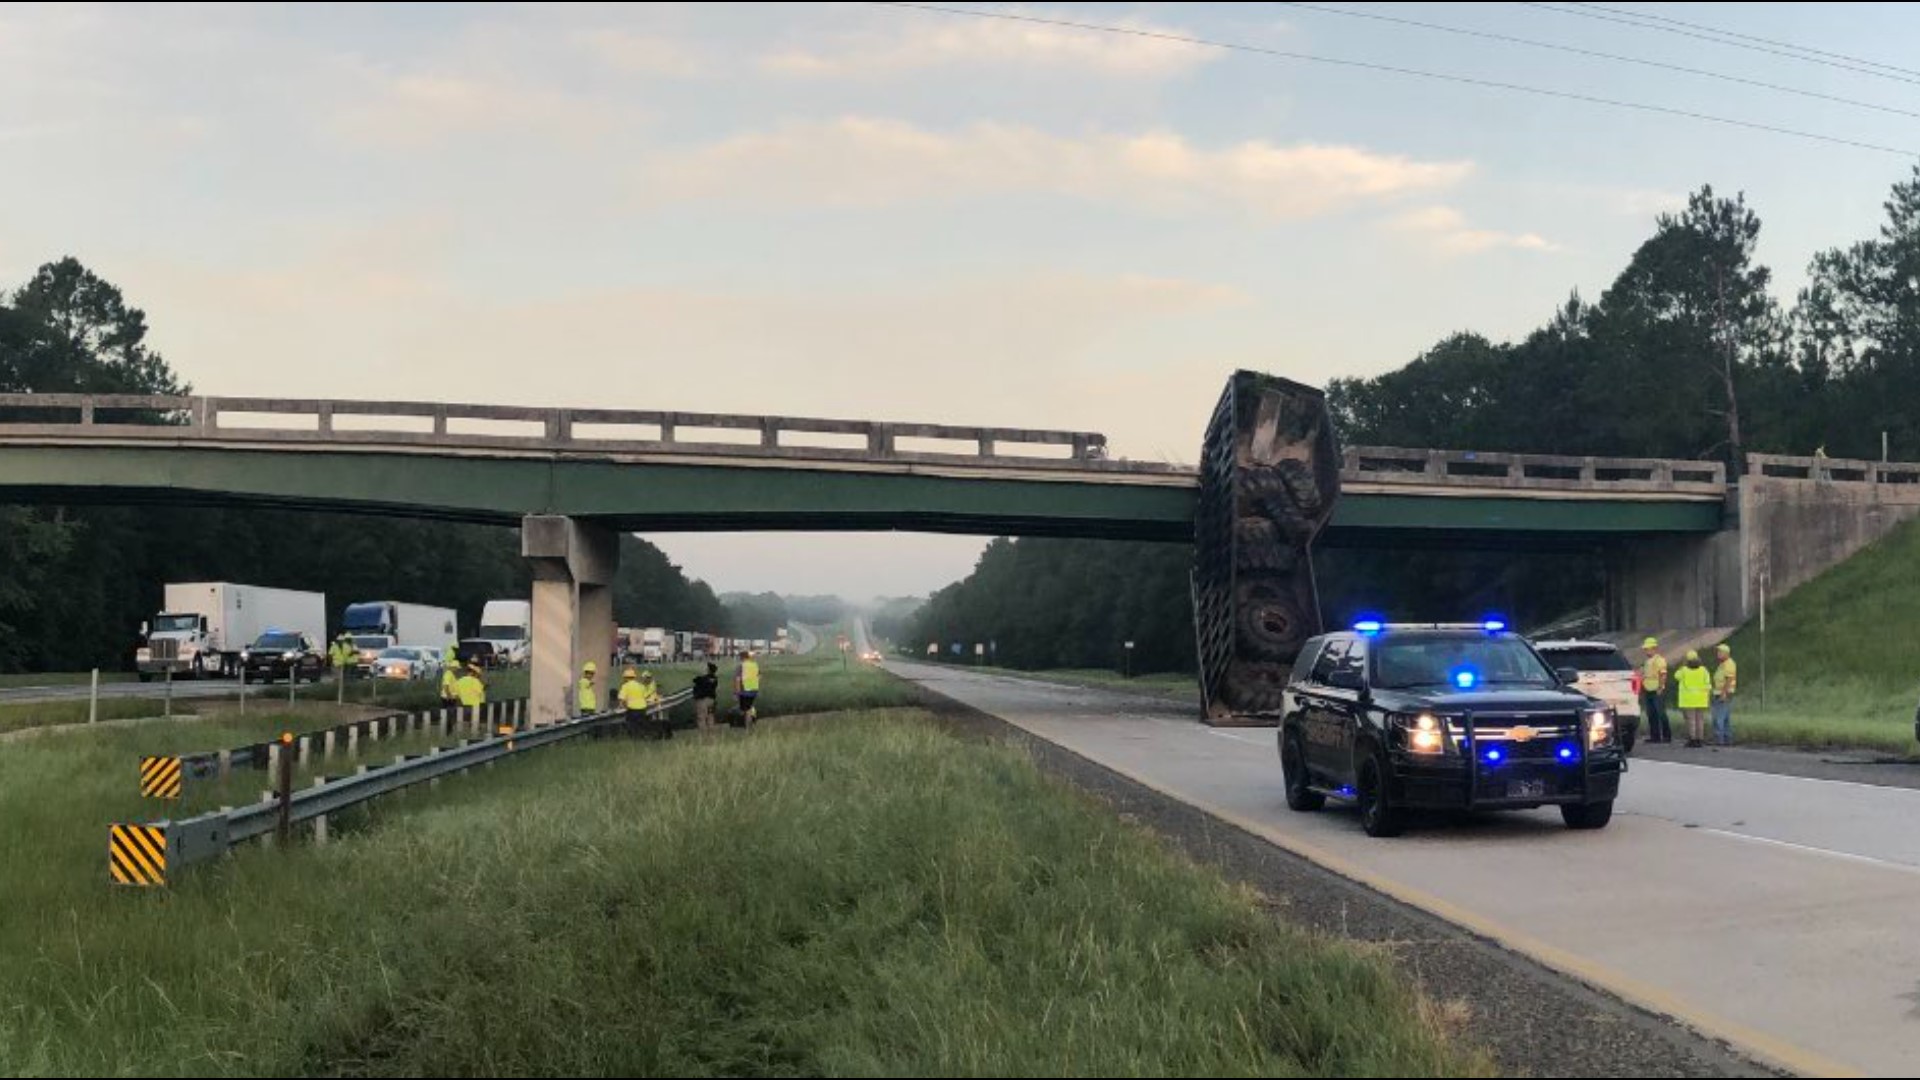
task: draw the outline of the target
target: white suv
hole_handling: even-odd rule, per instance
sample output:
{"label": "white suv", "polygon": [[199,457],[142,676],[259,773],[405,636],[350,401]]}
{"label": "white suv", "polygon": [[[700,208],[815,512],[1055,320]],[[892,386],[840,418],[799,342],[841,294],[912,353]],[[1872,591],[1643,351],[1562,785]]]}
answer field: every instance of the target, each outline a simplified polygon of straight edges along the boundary
{"label": "white suv", "polygon": [[1622,746],[1630,752],[1636,740],[1641,713],[1639,676],[1634,664],[1615,645],[1602,641],[1582,640],[1534,641],[1535,650],[1558,670],[1576,672],[1573,686],[1589,696],[1605,703],[1613,709]]}

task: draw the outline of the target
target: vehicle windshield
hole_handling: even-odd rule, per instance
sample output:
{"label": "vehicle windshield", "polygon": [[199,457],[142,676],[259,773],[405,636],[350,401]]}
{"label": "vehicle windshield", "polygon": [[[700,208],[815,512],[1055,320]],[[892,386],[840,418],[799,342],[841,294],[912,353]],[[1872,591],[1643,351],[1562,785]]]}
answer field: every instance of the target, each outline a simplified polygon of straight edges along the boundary
{"label": "vehicle windshield", "polygon": [[495,641],[518,641],[526,637],[526,627],[507,625],[482,625],[476,634],[480,638]]}
{"label": "vehicle windshield", "polygon": [[395,660],[413,660],[417,658],[412,649],[398,647],[392,647],[386,649],[378,655],[380,659]]}
{"label": "vehicle windshield", "polygon": [[1385,638],[1372,643],[1373,686],[1386,689],[1405,689],[1430,686],[1469,689],[1485,686],[1557,686],[1557,676],[1522,641],[1509,637],[1449,636]]}
{"label": "vehicle windshield", "polygon": [[1631,672],[1635,666],[1615,648],[1574,647],[1557,648],[1543,648],[1541,652],[1548,662],[1558,667],[1570,668],[1582,672]]}
{"label": "vehicle windshield", "polygon": [[190,632],[197,631],[199,626],[199,616],[194,614],[163,614],[156,617],[154,624],[154,632]]}
{"label": "vehicle windshield", "polygon": [[358,636],[353,639],[355,646],[362,649],[385,649],[391,645],[390,639],[380,635],[369,635],[367,636]]}
{"label": "vehicle windshield", "polygon": [[254,648],[268,650],[292,650],[301,648],[301,640],[299,634],[279,632],[270,632],[261,636],[255,644]]}

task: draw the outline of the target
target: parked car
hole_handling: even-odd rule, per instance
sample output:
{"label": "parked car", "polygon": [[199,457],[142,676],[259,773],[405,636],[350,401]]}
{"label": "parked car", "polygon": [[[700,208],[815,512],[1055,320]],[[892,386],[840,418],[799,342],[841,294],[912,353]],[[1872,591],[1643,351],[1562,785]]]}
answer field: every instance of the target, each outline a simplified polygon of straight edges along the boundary
{"label": "parked car", "polygon": [[317,682],[325,676],[328,662],[327,657],[306,633],[270,630],[257,638],[240,656],[246,679],[253,682],[273,682],[281,678],[288,678],[296,682],[303,680]]}
{"label": "parked car", "polygon": [[443,667],[442,654],[435,649],[413,646],[392,646],[382,651],[374,661],[372,673],[375,677],[394,680],[416,680],[437,678]]}
{"label": "parked car", "polygon": [[1598,829],[1608,824],[1627,760],[1617,741],[1612,710],[1567,684],[1526,641],[1492,619],[1482,624],[1396,625],[1364,620],[1351,631],[1320,635],[1306,642],[1286,686],[1279,740],[1286,801],[1297,812],[1315,811],[1330,797],[1357,804],[1363,829],[1375,838],[1398,834],[1410,810],[1519,810],[1556,805],[1569,829]]}
{"label": "parked car", "polygon": [[1559,672],[1573,672],[1575,677],[1568,682],[1590,697],[1603,702],[1613,709],[1619,729],[1618,734],[1623,749],[1631,753],[1636,741],[1641,714],[1640,687],[1635,664],[1615,646],[1603,641],[1564,640],[1535,642],[1533,647]]}

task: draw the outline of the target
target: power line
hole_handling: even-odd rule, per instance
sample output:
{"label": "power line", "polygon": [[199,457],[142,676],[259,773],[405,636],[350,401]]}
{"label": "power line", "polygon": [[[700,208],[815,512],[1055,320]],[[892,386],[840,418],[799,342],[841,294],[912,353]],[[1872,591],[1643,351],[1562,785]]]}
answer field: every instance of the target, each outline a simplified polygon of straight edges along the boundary
{"label": "power line", "polygon": [[1635,17],[1650,22],[1703,31],[1742,41],[1783,47],[1816,56],[1920,77],[1920,71],[1859,57],[1762,37],[1651,13],[1637,12],[1590,3],[1570,3],[1566,6],[1611,14]]}
{"label": "power line", "polygon": [[1717,34],[1702,33],[1681,27],[1654,24],[1630,13],[1621,16],[1552,3],[1526,2],[1523,6],[1584,18],[1634,27],[1645,30],[1655,30],[1729,47],[1762,53],[1915,85],[1920,85],[1920,77],[1910,77],[1895,70],[1881,70],[1859,63],[1824,59],[1807,54],[1794,46],[1779,48],[1733,40]]}
{"label": "power line", "polygon": [[1446,82],[1675,117],[1912,158],[1920,156],[1920,151],[1642,102],[1634,102],[1579,93],[1367,61],[1331,57],[1142,28],[1079,21],[1012,12],[969,9],[937,4],[869,0],[872,6],[1048,26],[1114,35],[1165,41],[1276,58]]}
{"label": "power line", "polygon": [[1336,8],[1310,3],[1279,3],[1284,7],[1405,26],[1468,37],[1526,46],[1680,73],[1912,118],[1920,118],[1920,111],[1912,110],[1703,69],[1644,58],[1605,52],[1552,42],[1411,19],[1379,13]]}

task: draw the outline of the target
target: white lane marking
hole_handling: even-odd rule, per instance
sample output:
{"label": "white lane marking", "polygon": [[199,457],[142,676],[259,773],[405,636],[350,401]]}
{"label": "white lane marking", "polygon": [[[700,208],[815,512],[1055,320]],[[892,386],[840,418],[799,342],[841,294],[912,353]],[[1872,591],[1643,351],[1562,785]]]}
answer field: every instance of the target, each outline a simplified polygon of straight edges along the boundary
{"label": "white lane marking", "polygon": [[1920,874],[1920,866],[1881,858],[1715,828],[1702,828],[1698,831],[1756,844],[1775,847],[1828,857],[1834,859],[1886,868],[1914,874]]}
{"label": "white lane marking", "polygon": [[1237,733],[1216,729],[1208,728],[1206,733],[1218,737],[1232,739],[1236,741],[1257,745],[1261,744],[1265,741],[1246,737]]}
{"label": "white lane marking", "polygon": [[1910,795],[1920,795],[1920,790],[1896,784],[1878,784],[1836,779],[1803,776],[1742,768],[1738,766],[1716,766],[1652,759],[1646,759],[1637,763],[1642,767],[1653,767],[1687,769],[1724,774],[1831,785],[1880,792],[1906,792]]}

